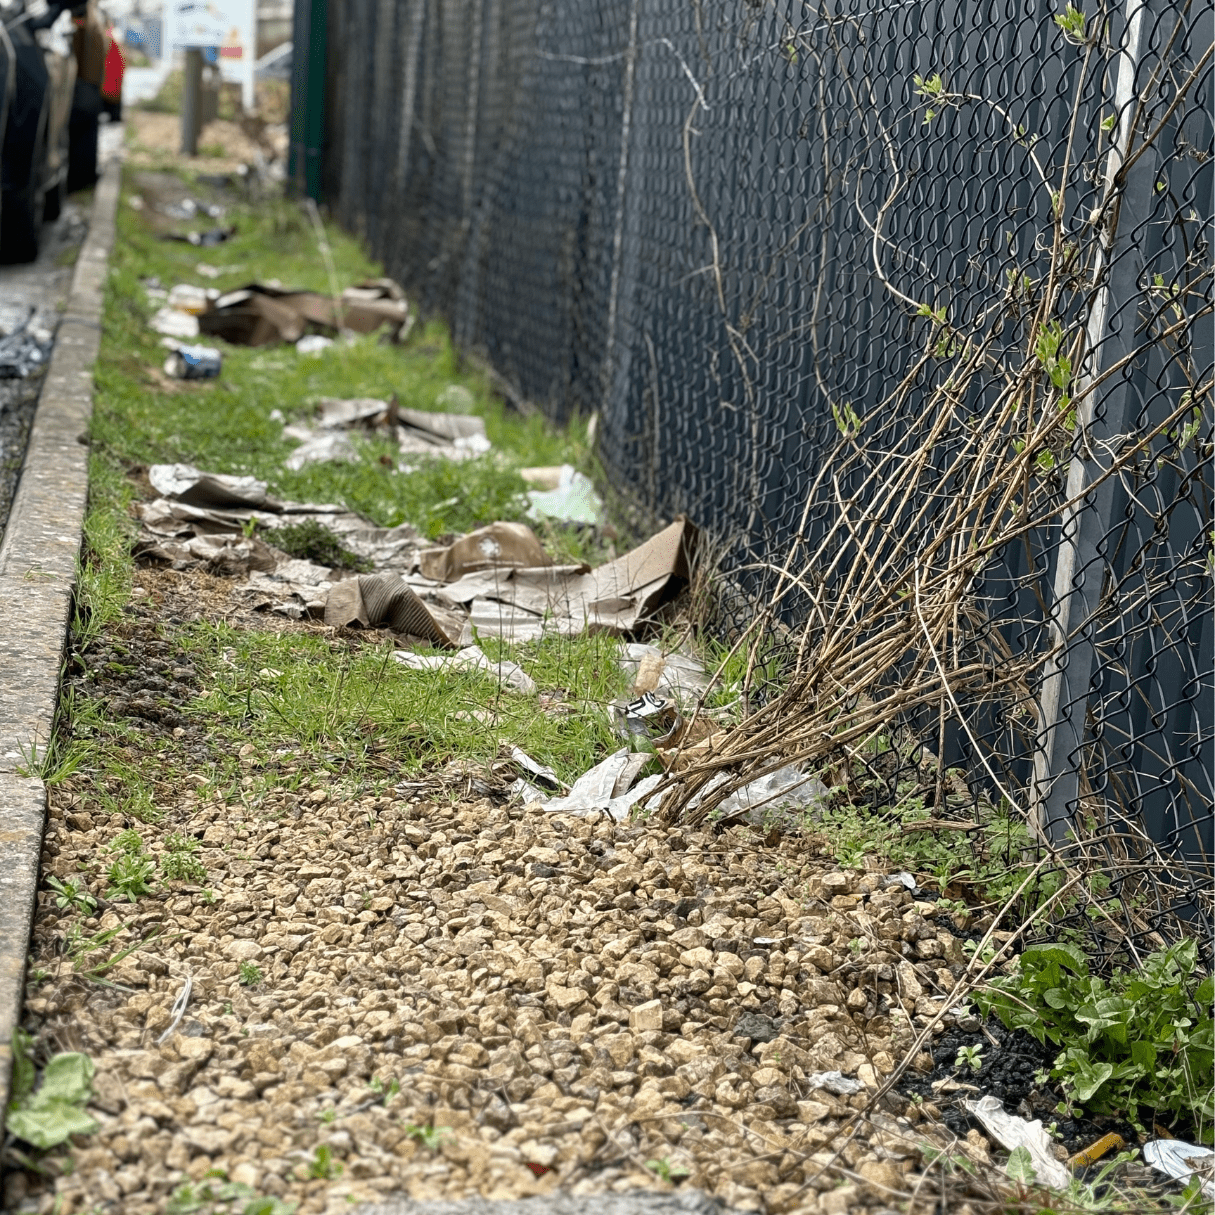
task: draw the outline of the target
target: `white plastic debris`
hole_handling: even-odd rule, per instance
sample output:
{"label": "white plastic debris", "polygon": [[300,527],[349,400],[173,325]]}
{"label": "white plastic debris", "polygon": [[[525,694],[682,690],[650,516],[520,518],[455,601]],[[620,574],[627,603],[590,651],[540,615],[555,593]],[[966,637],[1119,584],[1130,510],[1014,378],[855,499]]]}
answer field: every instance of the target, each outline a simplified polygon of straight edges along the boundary
{"label": "white plastic debris", "polygon": [[549,490],[531,490],[528,495],[531,505],[527,513],[531,519],[546,517],[568,522],[595,524],[599,522],[602,516],[603,504],[591,480],[572,466],[567,464],[561,466],[556,488]]}
{"label": "white plastic debris", "polygon": [[900,885],[913,893],[917,890],[917,884],[915,878],[910,872],[905,871],[901,871],[888,877],[885,884],[888,887]]}
{"label": "white plastic debris", "polygon": [[328,462],[358,462],[359,456],[348,433],[337,430],[325,430],[313,432],[309,428],[288,426],[284,430],[284,437],[301,440],[300,445],[291,452],[284,461],[284,467],[296,471],[311,463]]}
{"label": "white plastic debris", "polygon": [[466,414],[472,413],[476,404],[475,398],[470,390],[463,385],[455,384],[450,384],[437,395],[435,404],[438,409],[449,413]]}
{"label": "white plastic debris", "polygon": [[1215,1198],[1215,1151],[1177,1140],[1153,1140],[1144,1144],[1142,1151],[1145,1162],[1152,1168],[1186,1184],[1194,1174],[1199,1176],[1202,1193],[1206,1198]]}
{"label": "white plastic debris", "polygon": [[163,335],[176,338],[194,338],[199,336],[200,332],[197,316],[171,307],[166,306],[158,309],[149,322],[150,327]]}
{"label": "white plastic debris", "polygon": [[560,781],[555,772],[551,767],[540,764],[529,756],[517,746],[513,746],[510,753],[512,760],[533,778],[535,784],[542,787],[548,793],[558,792],[567,787]]}
{"label": "white plastic debris", "polygon": [[310,334],[302,337],[294,344],[298,354],[306,356],[318,355],[322,353],[333,344],[333,339],[317,334]]}
{"label": "white plastic debris", "polygon": [[722,801],[718,807],[718,813],[724,818],[743,818],[757,824],[778,820],[790,811],[800,812],[824,808],[830,792],[822,782],[802,772],[796,764],[789,764],[749,783]]}
{"label": "white plastic debris", "polygon": [[575,781],[566,797],[549,799],[543,806],[547,812],[569,814],[581,817],[605,812],[617,822],[627,819],[633,806],[642,803],[663,778],[661,774],[644,778],[631,788],[620,790],[619,784],[627,782],[629,773],[636,773],[635,755],[627,748],[622,748],[585,773]]}
{"label": "white plastic debris", "polygon": [[509,785],[507,791],[510,796],[527,806],[535,804],[543,804],[550,800],[551,794],[532,782],[520,777]]}
{"label": "white plastic debris", "polygon": [[1029,1121],[1017,1115],[1007,1113],[997,1098],[987,1095],[976,1101],[963,1099],[963,1106],[980,1121],[989,1134],[1010,1152],[1023,1147],[1028,1151],[1038,1182],[1052,1189],[1059,1190],[1067,1189],[1073,1175],[1066,1165],[1054,1157],[1052,1139],[1040,1120]]}
{"label": "white plastic debris", "polygon": [[537,685],[518,664],[507,660],[497,663],[491,661],[477,645],[464,648],[452,655],[423,655],[408,651],[397,651],[394,655],[396,661],[412,670],[477,669],[486,670],[502,683],[524,694],[536,694]]}
{"label": "white plastic debris", "polygon": [[196,316],[200,315],[208,310],[211,302],[206,289],[189,284],[176,284],[170,289],[167,300],[168,307]]}
{"label": "white plastic debris", "polygon": [[839,1070],[819,1073],[812,1073],[808,1075],[805,1082],[811,1090],[823,1090],[838,1096],[852,1096],[860,1092],[863,1087],[859,1080],[843,1076]]}
{"label": "white plastic debris", "polygon": [[182,1019],[187,1008],[192,994],[192,977],[187,974],[182,988],[171,1009],[171,1023],[155,1041],[158,1046],[164,1043],[176,1029]]}
{"label": "white plastic debris", "polygon": [[678,652],[664,653],[658,646],[642,643],[628,643],[622,647],[619,663],[623,670],[634,677],[636,692],[653,691],[682,701],[686,705],[692,705],[708,688],[708,677],[701,662],[692,656]]}

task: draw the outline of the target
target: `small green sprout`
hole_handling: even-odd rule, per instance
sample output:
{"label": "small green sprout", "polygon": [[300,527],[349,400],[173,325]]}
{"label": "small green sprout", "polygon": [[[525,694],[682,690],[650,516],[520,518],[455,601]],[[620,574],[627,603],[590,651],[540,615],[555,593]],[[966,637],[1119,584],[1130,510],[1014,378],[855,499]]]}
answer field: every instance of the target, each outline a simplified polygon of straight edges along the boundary
{"label": "small green sprout", "polygon": [[61,880],[55,877],[50,877],[47,884],[55,894],[55,906],[61,910],[70,909],[77,912],[92,913],[96,908],[96,900],[81,887],[75,879]]}
{"label": "small green sprout", "polygon": [[332,1180],[341,1175],[343,1171],[343,1165],[333,1159],[332,1149],[327,1145],[323,1144],[317,1146],[314,1150],[313,1157],[308,1165],[309,1178],[319,1180]]}
{"label": "small green sprout", "polygon": [[239,963],[238,978],[241,985],[248,986],[256,986],[263,982],[264,975],[258,966],[252,962],[246,960]]}
{"label": "small green sprout", "polygon": [[982,1065],[982,1055],[981,1046],[963,1046],[958,1049],[954,1065],[956,1071],[968,1066],[973,1073],[980,1072]]}
{"label": "small green sprout", "polygon": [[1075,7],[1069,0],[1065,10],[1062,14],[1056,14],[1053,19],[1067,41],[1075,45],[1083,45],[1086,39],[1086,22],[1083,12]]}
{"label": "small green sprout", "polygon": [[436,1127],[430,1124],[414,1124],[410,1123],[405,1126],[405,1133],[408,1137],[412,1138],[433,1152],[437,1152],[443,1139],[452,1133],[449,1127]]}
{"label": "small green sprout", "polygon": [[646,1167],[653,1171],[662,1181],[670,1183],[683,1179],[689,1175],[689,1170],[681,1165],[673,1165],[668,1157],[651,1159],[646,1162]]}

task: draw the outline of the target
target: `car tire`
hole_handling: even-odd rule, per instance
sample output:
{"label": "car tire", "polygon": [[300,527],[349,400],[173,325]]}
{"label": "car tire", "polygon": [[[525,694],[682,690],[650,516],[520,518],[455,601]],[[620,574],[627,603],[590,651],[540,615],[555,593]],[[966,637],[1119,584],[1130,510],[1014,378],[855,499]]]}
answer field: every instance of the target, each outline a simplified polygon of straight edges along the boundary
{"label": "car tire", "polygon": [[44,214],[45,148],[46,115],[45,110],[40,122],[27,181],[21,188],[4,192],[0,207],[0,263],[12,264],[33,262],[38,256]]}

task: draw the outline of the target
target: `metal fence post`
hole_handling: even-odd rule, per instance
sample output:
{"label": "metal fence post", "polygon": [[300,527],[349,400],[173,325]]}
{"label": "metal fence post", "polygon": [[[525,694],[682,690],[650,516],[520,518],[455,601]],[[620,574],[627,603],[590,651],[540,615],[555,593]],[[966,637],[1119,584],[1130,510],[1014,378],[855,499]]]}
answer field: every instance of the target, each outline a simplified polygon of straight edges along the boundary
{"label": "metal fence post", "polygon": [[613,228],[609,295],[607,312],[605,344],[603,357],[601,410],[606,414],[609,409],[614,380],[614,368],[625,215],[625,203],[638,48],[637,43],[639,0],[631,0],[620,135],[620,148],[616,187],[616,209]]}
{"label": "metal fence post", "polygon": [[1111,445],[1126,429],[1133,403],[1128,367],[1095,390],[1088,387],[1100,374],[1134,352],[1144,258],[1140,228],[1151,212],[1156,171],[1155,153],[1146,151],[1121,179],[1138,101],[1137,80],[1146,47],[1148,0],[1127,0],[1126,22],[1115,87],[1115,104],[1120,126],[1105,168],[1106,229],[1095,277],[1098,285],[1087,320],[1085,360],[1076,388],[1077,430],[1068,472],[1066,498],[1078,503],[1063,513],[1053,591],[1050,637],[1054,653],[1046,666],[1039,696],[1039,724],[1032,793],[1033,822],[1040,838],[1054,845],[1065,844],[1079,804],[1089,701],[1096,654],[1096,620],[1108,563],[1102,547],[1111,527],[1116,479],[1110,476],[1085,493],[1104,473]]}
{"label": "metal fence post", "polygon": [[293,50],[288,177],[308,197],[319,200],[321,179],[321,153],[324,136],[324,116],[327,33],[327,0],[295,0],[293,19]]}
{"label": "metal fence post", "polygon": [[180,123],[181,145],[181,155],[196,157],[201,126],[201,100],[202,50],[196,47],[186,49],[183,79],[183,93]]}

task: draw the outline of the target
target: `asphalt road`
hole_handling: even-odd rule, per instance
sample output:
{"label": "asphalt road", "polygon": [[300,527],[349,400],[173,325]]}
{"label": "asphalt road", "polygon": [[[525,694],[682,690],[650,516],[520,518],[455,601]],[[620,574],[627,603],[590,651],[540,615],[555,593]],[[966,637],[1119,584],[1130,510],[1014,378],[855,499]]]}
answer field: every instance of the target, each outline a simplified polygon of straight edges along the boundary
{"label": "asphalt road", "polygon": [[[74,271],[75,256],[86,235],[90,201],[77,196],[68,200],[57,220],[44,226],[38,260],[24,265],[0,266],[0,339],[26,324],[31,331],[53,336],[66,302]],[[0,378],[0,534],[5,527],[23,463],[31,425],[45,372],[36,372],[23,378]],[[121,125],[103,127],[99,155],[103,160],[114,154],[122,144]]]}

